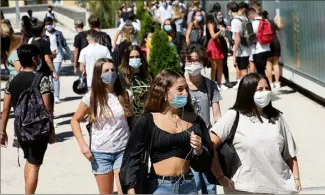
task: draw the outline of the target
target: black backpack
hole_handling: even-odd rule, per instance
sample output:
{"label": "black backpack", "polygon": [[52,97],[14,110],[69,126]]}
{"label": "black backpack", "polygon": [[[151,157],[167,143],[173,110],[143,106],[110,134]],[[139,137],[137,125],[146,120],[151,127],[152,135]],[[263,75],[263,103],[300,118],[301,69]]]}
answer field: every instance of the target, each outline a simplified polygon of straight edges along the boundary
{"label": "black backpack", "polygon": [[240,18],[235,18],[233,19],[237,19],[241,21],[242,25],[243,32],[241,34],[241,44],[245,46],[250,46],[256,44],[257,40],[255,32],[254,33],[252,22],[248,20],[243,20]]}
{"label": "black backpack", "polygon": [[31,87],[22,92],[19,98],[16,106],[15,111],[14,129],[17,136],[19,142],[26,143],[33,143],[41,141],[45,142],[49,142],[50,137],[53,130],[53,120],[51,114],[47,110],[43,102],[41,92],[40,94],[39,85],[43,75],[39,73],[36,73],[35,77],[32,83]]}
{"label": "black backpack", "polygon": [[97,40],[99,44],[104,46],[107,47],[111,54],[112,50],[112,45],[110,36],[107,33],[103,32],[99,32],[97,39]]}

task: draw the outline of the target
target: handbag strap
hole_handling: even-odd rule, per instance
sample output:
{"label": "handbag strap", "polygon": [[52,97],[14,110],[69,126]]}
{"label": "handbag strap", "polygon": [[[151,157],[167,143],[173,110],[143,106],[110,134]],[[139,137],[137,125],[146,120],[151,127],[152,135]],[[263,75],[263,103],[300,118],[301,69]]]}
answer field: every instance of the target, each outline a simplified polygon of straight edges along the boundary
{"label": "handbag strap", "polygon": [[239,112],[236,110],[235,109],[236,113],[236,117],[234,123],[230,132],[228,142],[232,144],[233,144],[233,142],[236,132],[238,126],[239,118]]}
{"label": "handbag strap", "polygon": [[150,153],[152,146],[152,136],[153,138],[152,134],[154,123],[153,119],[153,115],[151,113],[147,113],[148,120],[147,121],[147,126],[144,128],[147,128],[147,136],[146,143],[147,141],[147,146],[150,146],[148,147],[147,147],[145,152],[146,152],[145,158],[147,159],[144,159],[147,163],[150,155]]}

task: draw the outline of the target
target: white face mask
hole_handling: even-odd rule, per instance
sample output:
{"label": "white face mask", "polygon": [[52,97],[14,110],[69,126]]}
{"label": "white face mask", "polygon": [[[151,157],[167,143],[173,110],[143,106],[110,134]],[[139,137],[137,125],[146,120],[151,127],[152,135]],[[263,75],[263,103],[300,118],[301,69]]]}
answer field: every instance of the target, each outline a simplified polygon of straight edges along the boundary
{"label": "white face mask", "polygon": [[202,71],[203,67],[202,63],[196,62],[198,63],[193,64],[189,63],[185,63],[185,70],[190,74],[188,75],[195,76],[201,74],[201,69]]}
{"label": "white face mask", "polygon": [[254,101],[256,106],[260,108],[262,108],[266,107],[270,103],[272,96],[272,92],[270,91],[256,91],[254,95]]}

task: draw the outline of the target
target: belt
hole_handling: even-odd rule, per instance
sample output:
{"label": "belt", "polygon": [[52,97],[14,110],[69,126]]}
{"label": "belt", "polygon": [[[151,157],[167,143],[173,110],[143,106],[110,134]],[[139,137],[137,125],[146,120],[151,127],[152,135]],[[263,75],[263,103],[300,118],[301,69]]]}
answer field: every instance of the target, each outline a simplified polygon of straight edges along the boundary
{"label": "belt", "polygon": [[190,172],[188,173],[187,173],[177,176],[160,176],[153,173],[150,173],[150,176],[161,180],[171,181],[173,182],[185,180],[190,180],[194,177],[192,173]]}

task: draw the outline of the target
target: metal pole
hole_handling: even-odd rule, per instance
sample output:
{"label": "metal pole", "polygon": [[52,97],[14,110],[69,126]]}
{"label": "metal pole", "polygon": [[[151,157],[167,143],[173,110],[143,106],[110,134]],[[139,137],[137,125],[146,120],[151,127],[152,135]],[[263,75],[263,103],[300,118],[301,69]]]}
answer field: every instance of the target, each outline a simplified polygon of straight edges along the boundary
{"label": "metal pole", "polygon": [[20,9],[18,0],[15,0],[16,14],[16,26],[20,26]]}

